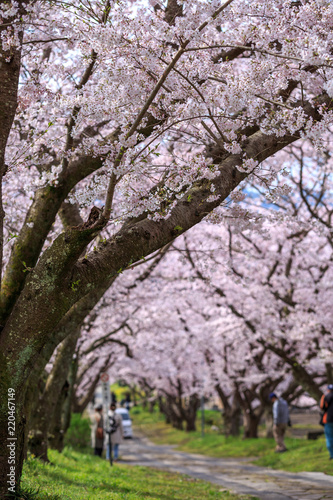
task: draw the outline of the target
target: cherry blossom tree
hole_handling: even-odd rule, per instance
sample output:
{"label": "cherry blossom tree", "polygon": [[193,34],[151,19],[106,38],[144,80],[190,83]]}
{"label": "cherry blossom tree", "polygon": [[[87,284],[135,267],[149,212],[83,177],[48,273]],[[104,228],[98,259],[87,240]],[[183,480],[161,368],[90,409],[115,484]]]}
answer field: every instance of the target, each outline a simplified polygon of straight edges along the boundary
{"label": "cherry blossom tree", "polygon": [[[245,437],[256,437],[259,422],[264,412],[270,408],[268,394],[288,377],[283,361],[273,353],[256,342],[242,324],[213,296],[210,287],[199,281],[199,287],[193,285],[194,274],[190,266],[183,263],[173,250],[146,283],[136,289],[131,288],[132,295],[125,294],[127,305],[135,304],[139,306],[137,313],[128,318],[129,336],[118,330],[116,342],[126,343],[130,356],[126,358],[122,356],[110,367],[111,379],[120,378],[144,388],[159,394],[160,408],[175,427],[182,428],[185,420],[187,431],[195,428],[196,411],[201,395],[210,396],[217,391],[224,408],[224,415],[227,431],[235,415],[232,396],[239,402],[238,411],[242,408],[245,418]],[[110,324],[115,315],[115,310],[100,311],[97,321],[98,325]],[[288,394],[289,398],[295,396],[296,384]],[[114,288],[110,292],[123,295],[120,287],[116,292]],[[96,324],[95,328],[100,332],[104,329]],[[110,348],[105,345],[105,355]],[[126,311],[126,304],[123,304],[122,311]],[[129,291],[125,283],[121,285]],[[122,301],[118,297],[117,306]],[[86,391],[83,385],[81,391]]]}
{"label": "cherry blossom tree", "polygon": [[[194,278],[179,263],[170,257],[163,268],[151,279],[167,282],[174,281],[176,288],[171,292],[164,285],[157,295],[151,282],[144,289],[136,287],[149,277],[165,254],[164,252],[139,276],[122,284],[120,288],[113,290],[111,298],[102,300],[89,319],[89,327],[86,333],[94,330],[95,341],[88,336],[91,345],[81,351],[84,361],[76,383],[78,392],[75,405],[76,411],[82,411],[89,401],[98,382],[100,373],[108,367],[111,355],[109,346],[116,344],[125,347],[127,356],[133,358],[133,339],[124,339],[122,329],[125,324],[133,336],[133,331],[127,322],[135,316],[123,300],[119,299],[119,294],[124,296],[129,304],[137,304],[149,311],[149,317],[154,318],[152,327],[148,327],[146,313],[142,320],[142,328],[151,338],[140,337],[139,345],[144,345],[144,353],[140,354],[140,350],[136,349],[136,363],[134,372],[142,375],[126,374],[127,380],[139,384],[153,392],[159,387],[160,394],[164,395],[166,402],[160,405],[170,421],[178,428],[182,428],[183,420],[187,421],[187,428],[193,429],[195,420],[194,408],[198,406],[198,395],[194,396],[186,386],[190,382],[178,374],[182,362],[183,344],[178,352],[174,346],[172,349],[173,355],[167,354],[168,361],[177,375],[176,380],[162,375],[168,371],[164,366],[161,374],[159,357],[157,362],[158,368],[156,375],[155,358],[157,348],[153,339],[156,334],[156,324],[160,330],[168,324],[168,337],[163,341],[158,339],[160,348],[164,353],[169,353],[168,341],[171,346],[177,345],[177,341],[171,341],[171,337],[177,339],[186,322],[183,316],[181,323],[171,327],[168,318],[157,320],[154,314],[159,310],[158,306],[151,307],[157,296],[161,296],[163,301],[167,306],[168,314],[179,315],[180,296],[184,294],[187,299],[181,310],[189,309],[191,315],[198,310],[198,304],[209,304],[209,297],[199,298],[193,294],[193,286],[190,280],[186,287],[177,285],[177,281]],[[209,324],[212,316],[220,313],[217,304],[213,303],[210,307],[210,312],[203,312],[197,337],[201,342],[196,348],[200,354],[201,363],[204,358],[210,369],[210,386],[215,388],[223,406],[225,428],[227,433],[238,434],[240,411],[244,414],[245,425],[244,430],[245,437],[257,437],[259,422],[263,415],[268,422],[271,408],[268,398],[269,393],[281,384],[280,389],[287,400],[291,402],[300,394],[300,385],[292,378],[286,388],[285,379],[289,378],[288,374],[291,370],[296,378],[305,384],[304,390],[309,388],[307,381],[313,379],[309,390],[316,396],[320,393],[320,387],[325,379],[322,370],[323,361],[318,355],[321,351],[318,346],[315,351],[311,347],[312,337],[298,338],[291,337],[291,343],[285,341],[279,346],[268,344],[259,337],[259,343],[253,333],[263,333],[257,318],[255,327],[247,318],[245,324],[250,331],[246,334],[239,325],[234,324],[230,329],[232,335],[224,335],[218,323]],[[248,245],[241,251],[241,246],[235,242],[238,235],[232,235],[230,229],[226,236],[228,258],[234,262],[238,254],[241,258],[240,262],[243,268],[244,255],[247,255],[246,270],[248,278],[257,287],[266,287],[268,283],[258,280],[253,269],[248,263],[251,256],[255,267],[258,261],[257,253],[261,254],[260,259],[262,270],[264,261],[267,268],[264,274],[270,275],[270,280],[287,263],[287,268],[291,266],[290,255],[298,254],[303,265],[293,277],[293,282],[300,290],[309,284],[307,274],[310,265],[305,266],[304,254],[308,248],[316,245],[323,246],[323,238],[318,238],[317,232],[313,231],[313,215],[306,204],[302,212],[310,213],[311,218],[303,228],[301,233],[297,233],[296,241],[287,251],[287,257],[282,253],[283,245],[294,239],[293,232],[289,230],[292,223],[279,222],[278,231],[270,230],[269,236],[261,229],[263,236],[241,234],[241,239]],[[236,289],[233,293],[252,311],[265,322],[272,314],[271,310],[276,309],[275,314],[280,316],[281,308],[281,292],[278,294],[271,281],[268,295],[263,288],[264,299],[248,285],[243,275],[240,292],[235,282]],[[323,315],[329,322],[330,315],[314,308],[330,303],[330,288],[327,281],[321,284],[321,295],[314,289],[317,306],[312,305],[311,315],[317,317]],[[295,330],[301,327],[300,316],[304,324],[304,316],[309,308],[310,288],[307,292],[307,301],[300,295],[299,304],[301,313],[290,315],[289,324]],[[192,246],[196,248],[202,239],[202,235],[206,230],[207,236],[203,239],[209,242],[214,237],[215,233],[211,226],[204,226],[193,238]],[[226,275],[224,267],[218,277],[214,276],[215,281],[227,280],[231,270],[240,282],[240,270],[229,263]],[[322,279],[329,270],[330,253],[324,252],[320,261],[314,264],[323,271]],[[246,318],[244,304],[240,310],[237,302],[232,297],[227,307],[238,317]],[[120,357],[120,364],[115,363],[115,370],[121,369],[121,364],[128,365],[121,352],[112,352],[112,356]],[[295,200],[285,199],[279,201],[279,207],[286,209],[288,204],[296,208]],[[208,294],[211,293],[212,286],[209,280],[197,269],[196,274],[201,280],[208,283]],[[216,259],[212,264],[209,260],[209,254],[206,250],[207,257],[204,265],[208,270],[215,269],[216,274]],[[316,207],[316,213],[324,221],[328,207]],[[319,368],[318,375],[306,366],[310,358]],[[197,268],[186,244],[184,250],[193,269]],[[150,365],[141,364],[140,356],[145,357],[149,351]],[[215,294],[219,297],[227,295],[221,288],[213,288]],[[127,315],[125,319],[116,317],[117,308],[121,305],[120,310]],[[307,247],[299,246],[304,237],[308,238]],[[292,227],[300,228],[300,221],[293,220]],[[111,323],[119,326],[105,334]],[[238,361],[241,350],[245,363],[241,364]],[[278,343],[279,335],[273,334],[274,343]],[[185,338],[189,338],[189,329],[186,325]],[[187,358],[195,360],[198,354],[193,354]],[[94,355],[85,360],[85,356],[94,351]],[[45,416],[51,412],[44,409],[41,414]],[[224,328],[227,321],[226,314],[223,318]],[[289,291],[295,286],[288,282]],[[120,338],[114,338],[114,334],[121,333]],[[288,306],[296,306],[289,299]],[[60,366],[67,366],[64,358]],[[285,329],[280,319],[280,330]],[[146,347],[153,342],[151,351]],[[220,256],[221,244],[216,252]],[[55,396],[54,385],[50,393]],[[204,330],[208,330],[208,337],[203,334]],[[140,294],[129,295],[134,290]],[[314,319],[308,319],[308,324],[313,323]],[[292,183],[297,179],[295,171]],[[59,390],[65,378],[58,384]],[[199,261],[203,261],[201,250]],[[186,373],[192,372],[187,366]],[[297,214],[302,214],[299,206]],[[194,377],[198,385],[198,375]],[[178,307],[173,303],[175,297]],[[287,299],[282,302],[284,308]],[[68,348],[63,351],[68,355]],[[92,368],[95,375],[90,375]],[[228,292],[232,290],[229,283]],[[40,455],[35,447],[34,452]],[[331,365],[326,363],[328,370]],[[330,231],[325,237],[330,237]],[[133,278],[133,271],[129,274]],[[190,403],[187,408],[184,404]],[[281,230],[287,231],[285,235]],[[152,295],[150,289],[155,291]],[[222,232],[218,227],[217,232]],[[143,301],[141,295],[145,297]]]}
{"label": "cherry blossom tree", "polygon": [[[313,397],[319,401],[322,383],[332,380],[331,340],[332,318],[330,305],[332,298],[332,236],[331,225],[332,205],[328,197],[332,191],[321,187],[311,191],[306,190],[303,183],[301,197],[286,197],[278,202],[280,209],[289,210],[289,215],[281,219],[280,211],[271,218],[259,216],[258,222],[261,227],[257,232],[236,228],[232,222],[222,236],[211,228],[205,239],[200,237],[205,243],[198,249],[193,242],[186,243],[186,254],[199,280],[210,284],[213,291],[237,318],[241,320],[250,333],[251,342],[276,354],[291,371],[295,379]],[[202,265],[201,253],[205,245],[213,262]],[[293,182],[298,177],[294,174]]]}
{"label": "cherry blossom tree", "polygon": [[[303,180],[302,187],[307,193],[275,201],[280,210],[292,207],[296,212],[288,222],[282,221],[279,213],[273,217],[279,229],[261,230],[261,236],[243,233],[233,235],[230,229],[226,234],[226,246],[225,253],[230,262],[218,271],[216,258],[221,257],[222,242],[212,254],[213,247],[210,242],[215,240],[222,229],[204,225],[190,240],[199,265],[198,270],[186,241],[184,252],[197,277],[206,284],[201,291],[204,297],[194,293],[191,274],[170,256],[164,267],[152,277],[152,281],[169,283],[174,281],[172,292],[164,286],[156,294],[154,285],[150,282],[146,288],[137,290],[137,284],[150,276],[156,265],[151,266],[132,283],[125,281],[112,297],[113,307],[110,312],[102,313],[101,308],[111,304],[103,299],[99,307],[94,311],[93,318],[98,318],[98,324],[90,327],[98,332],[106,331],[104,325],[114,321],[117,305],[121,304],[118,294],[125,295],[128,302],[149,311],[149,324],[146,315],[141,319],[141,329],[151,338],[141,337],[139,343],[145,346],[145,353],[149,352],[150,365],[141,364],[140,351],[136,347],[136,363],[134,372],[142,375],[127,374],[127,380],[140,384],[152,391],[158,384],[168,403],[160,405],[175,426],[181,428],[183,420],[195,419],[195,412],[190,410],[191,418],[187,419],[186,412],[182,405],[189,400],[186,395],[192,392],[185,388],[188,381],[179,375],[179,368],[182,364],[182,343],[179,352],[175,347],[171,348],[176,355],[166,354],[177,378],[173,380],[162,375],[168,372],[164,365],[161,373],[159,356],[156,376],[155,357],[158,350],[169,354],[168,342],[173,346],[177,345],[177,339],[186,322],[185,338],[193,336],[184,317],[172,327],[168,318],[156,320],[157,306],[152,306],[157,297],[161,296],[169,315],[179,316],[180,295],[184,295],[187,299],[181,311],[188,309],[187,315],[197,314],[202,304],[209,304],[211,289],[217,297],[231,296],[227,305],[233,314],[245,321],[247,332],[235,323],[231,328],[231,335],[224,334],[215,319],[211,327],[211,320],[221,313],[215,301],[210,306],[210,310],[202,310],[197,333],[197,348],[201,361],[205,359],[210,371],[210,386],[215,388],[224,408],[224,419],[226,432],[237,433],[240,411],[245,415],[245,437],[257,437],[258,425],[262,416],[268,421],[271,408],[268,399],[268,394],[281,384],[281,391],[290,402],[300,394],[300,386],[296,379],[317,398],[320,393],[320,387],[325,379],[321,344],[327,341],[321,330],[317,334],[324,339],[314,339],[312,329],[309,336],[300,337],[300,329],[307,313],[308,326],[318,321],[314,318],[325,317],[328,332],[330,317],[328,305],[330,301],[330,231],[322,232],[318,239],[318,219],[325,228],[329,224],[330,206],[316,202],[316,209],[310,207],[309,202],[316,190],[309,191],[309,181],[306,189]],[[264,342],[260,334],[265,335],[260,322],[270,321],[274,310],[278,327],[283,332],[286,328],[282,321],[286,311],[281,315],[281,291],[277,292],[272,280],[276,272],[279,276],[283,269],[289,278],[291,265],[296,253],[302,265],[285,286],[291,291],[296,284],[298,291],[307,286],[307,300],[300,294],[297,315],[293,309],[296,305],[285,295],[282,301],[282,309],[288,301],[289,326],[298,332],[296,338],[293,334],[287,340],[279,341],[280,331],[270,336],[274,339],[273,344]],[[126,344],[122,335],[116,339],[107,334],[98,334],[92,345],[98,348],[111,341],[123,345],[133,358],[132,338]],[[81,387],[83,404],[89,401],[99,378],[97,373]],[[228,283],[227,291],[213,286],[210,279],[199,270],[202,266],[208,270],[215,269],[214,280]],[[321,270],[321,285],[321,293],[317,290],[318,280],[309,285],[308,271],[316,266]],[[315,244],[320,248],[321,261],[307,263],[304,257]],[[164,329],[167,324],[168,336],[163,343],[159,336],[159,350],[153,340],[156,330]],[[249,264],[250,256],[255,267],[260,260],[262,272],[270,277],[270,282],[263,281],[259,274]],[[326,198],[329,187],[326,173],[321,184],[319,200]],[[99,359],[96,355],[84,365],[83,374]],[[243,313],[246,309],[251,310],[253,317],[257,316],[254,323]],[[300,184],[299,174],[294,171],[291,182]],[[240,268],[236,268],[235,261],[245,269],[247,274],[241,278]],[[239,283],[229,282],[230,272],[234,273]],[[199,248],[202,238],[211,252]],[[223,319],[224,332],[228,320],[225,313]],[[238,363],[240,351],[246,363]],[[119,326],[113,333],[120,332],[122,325],[118,318]],[[326,371],[330,372],[331,364],[326,361]],[[134,290],[139,291],[139,295],[128,296]],[[124,302],[119,309],[124,312],[127,306]],[[187,358],[195,360],[198,354],[193,354]],[[304,153],[309,148],[305,143],[305,148],[298,150]],[[297,379],[288,378],[291,371]],[[262,297],[256,289],[263,288]],[[134,315],[130,311],[125,321]],[[239,239],[246,245],[242,250]],[[309,303],[310,297],[315,298],[315,302]],[[315,153],[311,151],[311,159],[315,158]],[[294,234],[295,227],[302,230]],[[121,356],[121,363],[128,364]],[[248,259],[244,268],[244,256]],[[183,282],[189,278],[186,288]],[[234,300],[232,292],[239,298]],[[146,347],[152,343],[151,351]],[[304,247],[304,237],[308,242]],[[311,344],[316,340],[316,348]],[[291,382],[286,386],[286,378]],[[315,363],[319,369],[314,371]],[[187,374],[192,371],[187,367]],[[191,422],[189,428],[195,427]]]}
{"label": "cherry blossom tree", "polygon": [[[258,215],[261,226],[259,234],[247,231],[233,233],[231,229],[221,232],[221,227],[203,226],[189,233],[189,241],[182,252],[188,259],[197,277],[243,324],[245,331],[234,323],[230,336],[222,335],[217,322],[211,327],[210,322],[217,309],[216,303],[210,306],[214,313],[202,312],[205,322],[195,321],[198,326],[197,342],[201,342],[203,347],[198,350],[211,368],[210,385],[215,387],[228,414],[239,411],[241,406],[245,416],[245,435],[256,436],[259,421],[264,413],[268,414],[268,394],[283,381],[289,380],[288,386],[285,381],[280,390],[291,403],[302,391],[308,391],[316,399],[320,398],[322,384],[331,379],[330,334],[332,317],[330,313],[331,293],[332,252],[330,222],[332,210],[330,202],[322,201],[328,198],[330,186],[324,167],[322,183],[318,186],[320,175],[316,176],[317,187],[300,181],[299,172],[293,171],[292,182],[297,182],[302,192],[292,196],[285,196],[274,204],[285,212],[289,212],[289,216],[282,219],[279,211],[267,221],[263,216],[267,209]],[[175,310],[179,312],[181,294],[185,294],[186,302],[180,309],[198,312],[202,303],[208,307],[209,297],[197,298],[198,289],[192,285],[187,289],[184,285],[184,279],[191,277],[184,268],[177,268],[176,262],[168,263],[158,279],[178,281],[173,292],[160,290],[148,297],[152,301],[161,295],[169,315]],[[144,372],[143,383],[155,387],[154,349],[147,351],[148,342],[157,342],[146,337],[138,343],[145,346],[145,352],[149,352],[150,368],[135,368],[135,372]],[[153,313],[160,310],[155,306],[150,310],[150,303],[144,307],[149,308],[149,321],[153,321],[156,333],[168,325],[169,338],[173,328],[176,339],[183,326],[171,327],[168,318],[158,321]],[[159,338],[159,351],[168,352],[168,346]],[[238,403],[235,408],[228,402],[231,395]],[[183,346],[178,355],[182,363]],[[150,337],[154,338],[154,326],[150,331]],[[246,361],[245,365],[238,362],[240,357]],[[145,320],[143,328],[147,334],[147,324]],[[171,302],[176,296],[177,306]],[[224,313],[223,320],[224,327],[227,320]],[[168,385],[170,381],[165,379],[163,384]],[[136,298],[133,302],[138,304],[140,299]],[[161,362],[159,353],[158,366]],[[314,198],[316,207],[312,206]],[[208,329],[209,335],[203,333]],[[168,370],[163,366],[163,372]]]}

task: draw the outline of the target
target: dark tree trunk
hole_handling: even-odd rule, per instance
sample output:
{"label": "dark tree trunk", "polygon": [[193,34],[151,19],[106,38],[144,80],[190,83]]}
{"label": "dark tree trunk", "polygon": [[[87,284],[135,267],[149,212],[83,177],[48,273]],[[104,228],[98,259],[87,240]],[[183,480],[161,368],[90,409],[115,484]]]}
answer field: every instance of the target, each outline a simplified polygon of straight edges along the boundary
{"label": "dark tree trunk", "polygon": [[225,435],[228,436],[239,436],[240,434],[241,418],[241,408],[239,408],[229,407],[224,409],[223,418]]}
{"label": "dark tree trunk", "polygon": [[[0,50],[0,58],[1,62],[0,69],[1,93],[0,106],[0,289],[1,284],[3,257],[3,249],[4,245],[3,236],[3,221],[5,214],[3,207],[2,192],[2,182],[8,168],[5,162],[5,154],[7,142],[15,115],[17,106],[17,92],[19,79],[21,60],[21,48],[12,47],[8,50],[4,51],[1,43]],[[0,31],[0,35],[5,34],[6,30],[13,20],[13,18],[5,18],[5,21],[1,20]],[[19,8],[18,17],[23,15],[24,11],[21,1],[17,2]],[[17,23],[19,41],[22,42],[23,36],[23,31],[19,29],[19,25]]]}
{"label": "dark tree trunk", "polygon": [[178,415],[174,413],[170,413],[170,422],[173,428],[177,429],[182,431],[184,429],[183,426],[183,422],[182,418]]}
{"label": "dark tree trunk", "polygon": [[[26,387],[19,387],[19,381],[21,374],[19,367],[12,378],[7,362],[6,356],[1,354],[0,359],[1,370],[0,375],[0,497],[4,499],[9,487],[14,491],[20,480],[25,452],[26,432],[26,419],[24,405],[24,395]],[[0,43],[0,74],[1,88],[0,111],[0,286],[1,284],[3,253],[3,222],[4,214],[2,198],[2,177],[6,174],[5,153],[7,142],[15,115],[17,106],[17,93],[21,61],[21,49],[13,47],[8,51],[3,50]],[[14,19],[7,17],[0,27],[1,36]],[[22,2],[18,2],[19,11],[17,14],[18,20],[24,13]],[[24,34],[17,23],[20,43]],[[0,333],[5,322],[0,321]],[[5,289],[2,285],[1,292]],[[12,484],[7,482],[13,480]]]}
{"label": "dark tree trunk", "polygon": [[239,394],[237,389],[235,389],[232,396],[232,400],[231,404],[225,401],[225,405],[223,417],[224,417],[224,428],[226,436],[240,436],[241,415],[242,411],[241,410],[240,399]]}
{"label": "dark tree trunk", "polygon": [[271,407],[266,406],[264,411],[265,427],[265,433],[266,438],[273,438],[273,422],[272,407],[270,406]]}
{"label": "dark tree trunk", "polygon": [[137,393],[135,387],[131,387],[131,397],[133,404],[133,406],[137,406]]}
{"label": "dark tree trunk", "polygon": [[332,384],[333,382],[333,365],[330,363],[326,363],[325,365],[327,377],[327,380],[328,384]]}
{"label": "dark tree trunk", "polygon": [[165,415],[166,419],[166,423],[170,423],[173,427],[179,430],[183,430],[183,419],[179,411],[179,404],[177,398],[167,395],[165,401],[160,397],[160,411]]}
{"label": "dark tree trunk", "polygon": [[226,436],[232,435],[233,436],[239,436],[240,432],[241,418],[241,401],[239,393],[237,387],[235,387],[231,396],[227,396],[227,395],[219,384],[215,384],[215,389],[220,399],[223,409],[222,415],[223,419],[224,432]]}
{"label": "dark tree trunk", "polygon": [[68,387],[66,383],[62,390],[54,411],[54,417],[50,426],[48,438],[49,447],[58,451],[62,452],[64,445],[63,415],[63,409],[65,402],[66,398],[68,398]]}
{"label": "dark tree trunk", "polygon": [[67,431],[70,425],[72,405],[72,401],[77,370],[77,359],[74,355],[69,370],[67,381],[66,380],[55,408],[54,417],[49,432],[49,444],[51,448],[56,449],[60,452],[63,450],[64,444],[64,439]]}
{"label": "dark tree trunk", "polygon": [[[154,411],[154,407],[157,400],[156,397],[153,397],[153,389],[149,387],[150,388],[147,388],[147,384],[145,384],[144,392],[144,396],[141,401],[142,406],[146,409],[151,413]],[[134,390],[131,390],[132,395],[133,394]]]}
{"label": "dark tree trunk", "polygon": [[197,411],[200,406],[200,399],[195,395],[185,398],[166,395],[165,401],[159,397],[159,406],[160,410],[166,417],[166,423],[170,423],[175,428],[183,431],[185,422],[185,428],[187,432],[194,431],[196,430],[196,419]]}
{"label": "dark tree trunk", "polygon": [[171,401],[169,402],[169,406],[171,413],[171,419],[172,419],[171,423],[173,427],[179,430],[183,430],[184,426],[183,427],[184,415],[182,404],[181,390],[179,390],[179,396],[177,397],[168,397],[166,402]]}
{"label": "dark tree trunk", "polygon": [[151,399],[149,402],[149,404],[148,409],[149,413],[153,413],[154,412],[154,408],[156,403],[156,399]]}
{"label": "dark tree trunk", "polygon": [[258,438],[258,428],[262,414],[262,412],[258,414],[252,411],[248,412],[244,412],[244,439],[251,438]]}
{"label": "dark tree trunk", "polygon": [[230,429],[230,434],[228,435],[234,436],[236,437],[240,435],[241,419],[241,409],[239,408],[233,412],[232,417]]}
{"label": "dark tree trunk", "polygon": [[43,394],[39,402],[34,421],[34,428],[30,430],[29,445],[29,449],[35,456],[40,458],[44,461],[48,462],[47,450],[48,448],[48,435],[52,418],[55,412],[60,395],[66,381],[78,338],[80,333],[80,327],[74,333],[66,338],[59,347],[56,356],[52,369],[48,377]]}
{"label": "dark tree trunk", "polygon": [[171,424],[171,420],[169,412],[167,412],[165,402],[162,397],[163,396],[158,396],[158,400],[159,412],[163,414],[165,417],[165,423],[167,424]]}
{"label": "dark tree trunk", "polygon": [[[71,422],[71,418],[73,407],[72,403],[74,394],[74,388],[76,380],[78,368],[78,359],[73,357],[69,372],[69,385],[68,396],[64,402],[62,416],[62,421],[63,439],[64,439]],[[87,402],[82,411],[82,413],[88,404]],[[91,398],[87,401],[89,402]]]}
{"label": "dark tree trunk", "polygon": [[29,430],[32,426],[33,421],[36,409],[36,403],[38,403],[39,396],[40,392],[45,385],[44,374],[40,376],[39,380],[36,379],[36,373],[34,373],[29,377],[29,381],[27,385],[27,389],[24,402],[24,409],[26,420],[25,444],[24,448],[25,448],[24,458],[27,458],[28,443],[29,435]]}
{"label": "dark tree trunk", "polygon": [[193,395],[188,398],[188,403],[183,405],[183,417],[185,421],[186,425],[186,430],[187,432],[196,431],[196,424],[197,412],[200,406],[200,399],[196,396],[198,395]]}
{"label": "dark tree trunk", "polygon": [[183,420],[182,416],[179,411],[179,406],[176,401],[173,401],[168,398],[167,401],[166,410],[165,408],[165,413],[167,413],[170,420],[171,425],[176,429],[181,430],[183,430]]}

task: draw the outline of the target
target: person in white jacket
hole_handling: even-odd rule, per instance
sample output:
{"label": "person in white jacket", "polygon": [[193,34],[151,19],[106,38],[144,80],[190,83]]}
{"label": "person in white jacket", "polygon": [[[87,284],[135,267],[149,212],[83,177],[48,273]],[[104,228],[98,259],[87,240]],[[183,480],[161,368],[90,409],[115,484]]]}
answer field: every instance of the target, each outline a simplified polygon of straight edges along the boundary
{"label": "person in white jacket", "polygon": [[[115,412],[116,408],[115,403],[111,403],[109,412],[108,413],[108,418],[109,430],[111,430],[111,440],[113,455],[113,460],[117,461],[119,457],[119,446],[123,441],[123,430],[122,419],[121,415]],[[109,460],[110,458],[110,451],[109,442],[107,439],[106,452],[106,459]]]}

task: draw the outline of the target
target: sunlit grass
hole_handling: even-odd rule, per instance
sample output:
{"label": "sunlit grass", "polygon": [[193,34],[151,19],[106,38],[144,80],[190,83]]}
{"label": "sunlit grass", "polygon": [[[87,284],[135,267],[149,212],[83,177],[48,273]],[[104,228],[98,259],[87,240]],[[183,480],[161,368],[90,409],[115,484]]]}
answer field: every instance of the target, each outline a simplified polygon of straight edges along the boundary
{"label": "sunlit grass", "polygon": [[22,483],[22,490],[31,491],[39,489],[36,500],[153,500],[204,500],[249,500],[254,497],[234,495],[222,489],[218,486],[183,475],[145,467],[116,464],[111,468],[107,461],[91,454],[77,452],[66,448],[62,454],[52,450],[48,454],[53,465],[45,464],[34,458],[30,458],[25,462]]}
{"label": "sunlit grass", "polygon": [[[171,425],[165,424],[164,416],[157,411],[150,413],[139,408],[132,409],[132,416],[135,428],[142,432],[154,442],[158,444],[170,444],[177,445],[177,449],[188,452],[198,453],[215,457],[251,457],[256,465],[266,466],[291,471],[318,471],[333,475],[333,463],[329,459],[324,437],[314,441],[303,438],[295,438],[287,437],[285,441],[288,448],[287,452],[283,454],[274,453],[275,444],[274,440],[261,437],[257,439],[248,439],[244,440],[240,437],[228,437],[211,430],[210,426],[206,426],[203,438],[200,430],[188,433],[174,429]],[[222,418],[216,411],[216,418]]]}

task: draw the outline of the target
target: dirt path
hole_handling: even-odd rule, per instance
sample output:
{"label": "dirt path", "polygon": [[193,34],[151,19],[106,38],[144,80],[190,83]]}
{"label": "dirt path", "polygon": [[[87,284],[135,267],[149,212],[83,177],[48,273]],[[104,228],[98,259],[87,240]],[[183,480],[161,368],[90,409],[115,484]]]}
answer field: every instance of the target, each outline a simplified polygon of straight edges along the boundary
{"label": "dirt path", "polygon": [[333,499],[333,477],[320,473],[305,472],[301,473],[293,473],[258,467],[248,463],[250,459],[215,458],[176,451],[174,446],[155,445],[144,437],[136,437],[132,440],[128,440],[120,446],[121,462],[129,464],[147,466],[179,472],[200,479],[221,485],[223,487],[236,493],[249,494],[263,500],[310,500]]}

